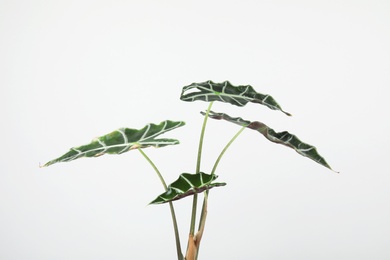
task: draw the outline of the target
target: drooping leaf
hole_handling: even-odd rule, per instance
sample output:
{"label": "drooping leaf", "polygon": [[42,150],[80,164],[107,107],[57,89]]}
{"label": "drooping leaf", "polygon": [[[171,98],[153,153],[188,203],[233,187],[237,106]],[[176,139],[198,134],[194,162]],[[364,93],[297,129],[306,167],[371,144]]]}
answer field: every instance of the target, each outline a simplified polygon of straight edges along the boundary
{"label": "drooping leaf", "polygon": [[196,174],[185,173],[181,174],[177,180],[169,185],[167,191],[158,196],[155,200],[154,200],[149,204],[160,204],[180,199],[193,194],[202,192],[206,190],[210,189],[214,187],[225,186],[227,183],[211,183],[219,176],[204,173],[200,172]]}
{"label": "drooping leaf", "polygon": [[127,128],[121,128],[103,136],[95,138],[91,143],[84,145],[72,148],[66,153],[60,157],[50,161],[45,164],[44,167],[59,162],[67,162],[84,157],[97,157],[106,154],[121,154],[133,149],[151,147],[163,147],[169,145],[174,145],[179,143],[179,141],[175,139],[168,139],[166,138],[156,139],[156,137],[169,131],[175,129],[184,125],[185,123],[181,121],[174,121],[166,120],[157,125],[155,124],[149,124],[140,130]]}
{"label": "drooping leaf", "polygon": [[271,109],[281,111],[290,117],[292,115],[290,114],[282,110],[282,109],[272,96],[266,94],[262,94],[255,91],[253,87],[249,85],[244,85],[234,86],[228,81],[220,83],[215,83],[211,81],[207,81],[200,83],[193,83],[187,86],[183,87],[180,99],[184,101],[188,101],[190,102],[198,100],[209,102],[214,101],[219,101],[242,107],[249,102],[261,104],[266,106]]}
{"label": "drooping leaf", "polygon": [[[322,156],[320,156],[315,147],[309,144],[302,142],[299,138],[292,134],[286,131],[280,132],[275,132],[274,130],[263,123],[256,121],[251,122],[243,119],[239,117],[233,118],[226,114],[222,113],[217,113],[210,111],[209,116],[211,118],[220,120],[221,119],[255,130],[259,132],[266,137],[269,141],[280,144],[284,145],[293,149],[298,153],[303,156],[307,157],[313,160],[321,165],[326,167],[332,170],[332,169],[325,160]],[[203,116],[206,114],[202,112]]]}

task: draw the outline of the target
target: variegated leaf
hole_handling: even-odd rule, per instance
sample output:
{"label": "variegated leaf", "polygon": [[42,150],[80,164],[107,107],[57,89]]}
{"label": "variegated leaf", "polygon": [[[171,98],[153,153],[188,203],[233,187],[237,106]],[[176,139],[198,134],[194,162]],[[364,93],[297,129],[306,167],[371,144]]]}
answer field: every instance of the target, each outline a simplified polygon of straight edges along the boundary
{"label": "variegated leaf", "polygon": [[96,157],[105,154],[121,154],[133,149],[151,147],[161,147],[169,145],[174,145],[179,143],[179,141],[175,139],[168,139],[166,138],[156,139],[156,137],[169,131],[175,129],[184,125],[185,123],[181,121],[174,121],[166,120],[157,125],[155,124],[149,124],[140,130],[127,128],[121,128],[101,137],[96,138],[89,144],[71,148],[70,151],[60,157],[46,163],[44,166],[48,166],[58,162],[66,162],[85,157]]}
{"label": "variegated leaf", "polygon": [[261,104],[266,106],[271,109],[275,110],[279,110],[286,114],[286,115],[291,116],[290,114],[282,110],[282,109],[272,96],[266,94],[262,94],[255,91],[253,87],[249,85],[244,85],[234,86],[228,81],[220,83],[215,83],[211,81],[208,81],[200,83],[193,83],[187,86],[183,87],[180,99],[184,101],[193,101],[200,100],[208,102],[215,101],[219,101],[242,107],[249,102]]}
{"label": "variegated leaf", "polygon": [[196,174],[185,173],[181,174],[177,180],[168,186],[167,191],[158,196],[155,200],[154,200],[149,204],[160,204],[176,200],[198,193],[205,191],[214,187],[225,186],[227,183],[212,183],[218,176],[205,173],[201,172]]}
{"label": "variegated leaf", "polygon": [[[239,117],[233,118],[226,114],[222,113],[216,113],[211,111],[209,114],[209,118],[218,119],[218,120],[223,119],[241,126],[245,126],[246,127],[257,131],[264,135],[269,141],[280,144],[284,145],[293,149],[301,155],[307,157],[324,166],[332,170],[331,168],[322,156],[320,156],[315,147],[303,142],[294,135],[286,131],[280,132],[275,132],[274,130],[263,123],[256,121],[251,122],[243,119]],[[205,114],[203,111],[202,113],[204,116]]]}

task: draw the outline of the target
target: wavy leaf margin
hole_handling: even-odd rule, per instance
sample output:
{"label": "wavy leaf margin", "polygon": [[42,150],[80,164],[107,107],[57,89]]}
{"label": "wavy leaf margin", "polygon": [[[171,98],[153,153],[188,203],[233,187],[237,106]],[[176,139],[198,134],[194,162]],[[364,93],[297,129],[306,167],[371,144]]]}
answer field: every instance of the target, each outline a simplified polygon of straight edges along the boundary
{"label": "wavy leaf margin", "polygon": [[149,124],[141,129],[121,128],[103,136],[95,138],[88,144],[72,148],[65,154],[44,164],[43,168],[59,162],[67,162],[84,157],[97,157],[106,154],[121,154],[133,149],[151,147],[163,147],[165,146],[179,144],[179,141],[175,139],[168,139],[166,138],[156,139],[156,137],[167,132],[182,126],[186,123],[182,121],[175,121],[167,120],[157,124]]}
{"label": "wavy leaf margin", "polygon": [[[210,110],[209,117],[215,119],[220,120],[222,119],[235,124],[255,130],[262,134],[266,138],[270,141],[276,143],[284,145],[293,149],[302,156],[306,157],[327,168],[334,171],[329,165],[326,161],[317,151],[316,147],[309,144],[303,142],[296,136],[286,131],[281,132],[277,132],[265,124],[258,121],[248,121],[243,119],[239,117],[232,117],[224,113],[217,113]],[[201,112],[203,116],[206,113]]]}
{"label": "wavy leaf margin", "polygon": [[263,94],[256,92],[252,86],[248,85],[240,85],[236,86],[232,85],[229,81],[225,81],[221,83],[216,83],[210,80],[205,82],[199,83],[193,83],[187,86],[183,86],[182,92],[180,98],[183,101],[192,102],[198,100],[209,102],[214,101],[218,101],[232,104],[240,107],[244,106],[249,102],[256,103],[264,105],[273,110],[278,110],[284,113],[289,116],[291,116],[291,114],[283,110],[273,97],[267,94]]}

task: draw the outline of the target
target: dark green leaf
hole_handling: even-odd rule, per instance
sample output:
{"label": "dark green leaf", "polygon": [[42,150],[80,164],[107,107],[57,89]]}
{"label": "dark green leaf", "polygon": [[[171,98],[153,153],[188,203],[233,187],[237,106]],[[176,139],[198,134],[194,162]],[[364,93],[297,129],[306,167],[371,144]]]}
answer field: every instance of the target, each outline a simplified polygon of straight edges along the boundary
{"label": "dark green leaf", "polygon": [[[280,144],[284,145],[293,149],[301,155],[307,157],[324,166],[332,170],[331,168],[322,156],[319,155],[315,147],[303,142],[294,135],[286,131],[280,132],[275,132],[274,130],[263,123],[256,121],[251,122],[243,119],[239,117],[235,118],[223,113],[216,113],[211,111],[208,116],[211,118],[220,120],[221,119],[255,130],[259,132],[266,137],[269,141]],[[203,116],[206,114],[202,112]]]}
{"label": "dark green leaf", "polygon": [[209,102],[214,101],[219,101],[242,107],[249,102],[261,104],[266,106],[271,109],[275,110],[279,110],[286,114],[286,115],[292,115],[282,110],[279,104],[275,101],[273,97],[269,95],[256,92],[252,86],[248,85],[233,86],[229,81],[227,81],[220,83],[215,83],[211,81],[208,81],[200,83],[193,83],[190,85],[183,87],[180,99],[184,101],[188,101],[190,102],[198,100]]}
{"label": "dark green leaf", "polygon": [[151,147],[161,147],[169,145],[174,145],[179,143],[179,141],[175,139],[168,139],[164,138],[160,139],[156,139],[156,137],[164,133],[184,125],[186,123],[179,121],[178,122],[166,120],[157,125],[155,124],[149,124],[140,130],[127,128],[121,128],[101,137],[96,138],[89,144],[71,148],[70,151],[60,157],[46,163],[44,166],[48,166],[58,162],[66,162],[85,157],[96,157],[105,154],[121,154],[133,149]]}
{"label": "dark green leaf", "polygon": [[155,200],[154,200],[149,204],[160,204],[180,199],[187,196],[202,192],[211,188],[221,186],[225,186],[227,183],[211,183],[218,177],[215,175],[208,174],[202,172],[195,174],[185,173],[181,174],[177,180],[168,186],[167,191],[158,196]]}

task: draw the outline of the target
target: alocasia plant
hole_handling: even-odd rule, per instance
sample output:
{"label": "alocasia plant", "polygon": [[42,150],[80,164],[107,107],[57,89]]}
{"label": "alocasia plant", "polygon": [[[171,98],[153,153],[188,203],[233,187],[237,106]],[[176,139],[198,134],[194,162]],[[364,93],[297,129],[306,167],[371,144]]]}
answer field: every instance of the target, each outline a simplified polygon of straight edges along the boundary
{"label": "alocasia plant", "polygon": [[[206,112],[200,112],[204,117],[199,143],[196,168],[194,173],[182,173],[175,182],[167,186],[162,175],[154,163],[144,152],[143,148],[151,147],[161,147],[178,144],[179,140],[158,137],[167,132],[185,125],[183,121],[164,121],[159,124],[149,124],[141,129],[122,128],[100,137],[96,138],[88,144],[72,148],[65,154],[48,162],[43,166],[48,166],[60,162],[67,162],[84,157],[96,157],[106,154],[121,154],[131,150],[138,150],[151,165],[160,179],[165,191],[149,204],[158,204],[169,203],[174,229],[178,260],[192,260],[197,259],[201,240],[203,234],[207,212],[207,204],[210,188],[227,185],[224,183],[214,182],[217,177],[215,173],[218,165],[223,155],[236,138],[247,128],[257,131],[270,141],[275,143],[284,145],[293,149],[301,155],[307,157],[321,165],[332,170],[323,157],[319,155],[315,147],[303,142],[294,135],[287,132],[276,132],[264,123],[245,120],[239,117],[232,117],[224,113],[217,113],[210,110],[215,100],[241,107],[249,103],[260,104],[274,110],[278,110],[289,116],[292,115],[282,109],[272,96],[256,92],[252,86],[248,85],[234,86],[229,82],[215,83],[211,81],[195,83],[183,87],[180,99],[187,102],[200,101],[210,102]],[[242,126],[239,130],[226,145],[219,155],[209,175],[201,171],[201,158],[205,131],[208,118],[227,121]],[[189,196],[193,197],[191,220],[186,255],[183,257],[174,208],[172,202]],[[198,193],[204,193],[203,205],[199,221],[198,231],[195,233],[196,214]]]}

